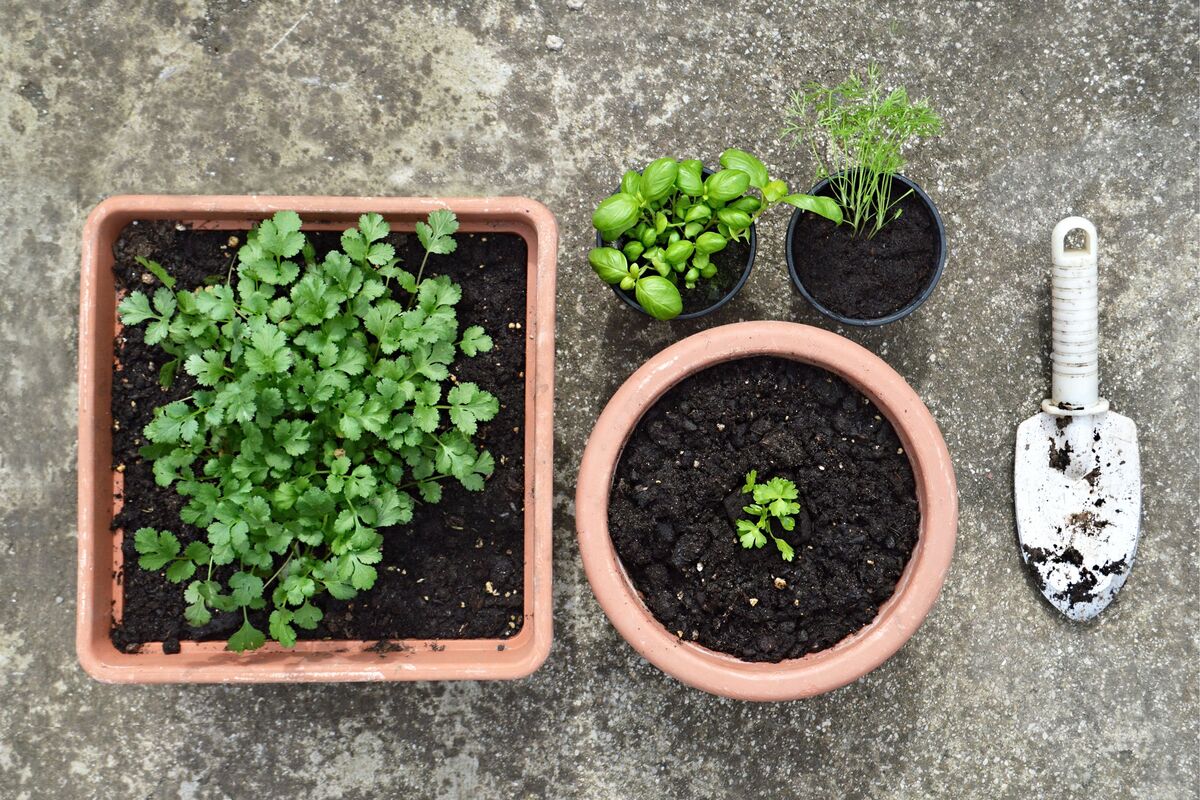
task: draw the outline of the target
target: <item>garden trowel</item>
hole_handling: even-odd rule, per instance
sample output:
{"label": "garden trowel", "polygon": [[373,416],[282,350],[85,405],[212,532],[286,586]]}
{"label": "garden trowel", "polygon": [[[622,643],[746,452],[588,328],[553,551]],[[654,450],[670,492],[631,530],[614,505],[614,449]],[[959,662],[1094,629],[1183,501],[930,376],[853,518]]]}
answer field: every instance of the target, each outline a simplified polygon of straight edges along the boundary
{"label": "garden trowel", "polygon": [[[1107,607],[1124,583],[1132,567],[1139,536],[1141,495],[1139,455],[1136,428],[1131,420],[1112,411],[1098,392],[1098,322],[1097,235],[1093,224],[1078,216],[1060,221],[1053,231],[1052,316],[1052,396],[1042,402],[1042,412],[1021,423],[1017,431],[1014,478],[1016,515],[1021,552],[1047,600],[1069,618],[1079,621],[1091,619]],[[1074,231],[1083,231],[1083,248],[1066,248],[1066,239]]]}

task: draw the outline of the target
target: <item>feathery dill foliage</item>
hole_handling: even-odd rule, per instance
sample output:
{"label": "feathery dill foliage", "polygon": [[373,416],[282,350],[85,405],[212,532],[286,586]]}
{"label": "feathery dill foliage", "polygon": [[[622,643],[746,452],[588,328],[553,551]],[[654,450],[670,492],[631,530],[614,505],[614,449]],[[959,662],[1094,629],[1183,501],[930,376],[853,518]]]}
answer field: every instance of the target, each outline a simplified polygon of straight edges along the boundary
{"label": "feathery dill foliage", "polygon": [[912,102],[903,86],[887,93],[879,83],[879,68],[873,64],[866,71],[865,81],[858,73],[851,73],[845,81],[830,88],[813,82],[793,93],[785,114],[784,135],[809,147],[818,163],[818,177],[829,179],[835,200],[842,209],[844,218],[857,234],[864,232],[871,236],[899,215],[898,203],[912,191],[892,197],[892,178],[904,169],[903,149],[910,141],[940,133],[942,121],[924,100]]}
{"label": "feathery dill foliage", "polygon": [[761,548],[766,544],[768,537],[773,540],[783,559],[790,562],[794,559],[794,548],[785,540],[775,535],[771,522],[777,522],[784,531],[791,532],[795,526],[794,515],[800,512],[801,507],[797,501],[799,494],[795,482],[775,476],[765,483],[759,483],[756,469],[747,474],[742,493],[751,495],[753,502],[743,508],[743,513],[749,515],[751,519],[739,519],[736,524],[739,540],[744,549]]}
{"label": "feathery dill foliage", "polygon": [[[165,284],[150,297],[134,291],[117,308],[124,325],[146,324],[144,340],[172,356],[159,378],[169,386],[179,365],[202,387],[188,397],[155,409],[141,454],[152,461],[156,482],[188,498],[181,519],[206,530],[206,538],[183,546],[172,532],[143,528],[134,533],[140,566],[185,585],[186,620],[195,627],[207,625],[214,611],[243,613],[243,625],[227,642],[231,651],[256,650],[267,637],[250,623],[247,611],[271,607],[268,635],[288,648],[296,643],[296,627],[313,629],[323,616],[315,601],[323,594],[346,600],[374,585],[383,548],[380,528],[410,522],[416,501],[439,503],[445,479],[457,479],[467,490],[480,491],[493,470],[493,457],[472,444],[478,424],[498,414],[498,399],[475,384],[450,382],[450,367],[458,356],[490,351],[493,342],[479,325],[460,332],[455,309],[463,291],[447,277],[422,278],[429,255],[453,253],[458,222],[452,212],[440,209],[416,226],[425,254],[416,276],[400,267],[381,215],[367,214],[341,236],[341,246],[319,262],[295,212],[282,211],[255,227],[238,253],[237,271],[226,283],[174,292],[175,281],[154,261],[143,264]],[[214,567],[235,565],[224,585],[214,578]]]}

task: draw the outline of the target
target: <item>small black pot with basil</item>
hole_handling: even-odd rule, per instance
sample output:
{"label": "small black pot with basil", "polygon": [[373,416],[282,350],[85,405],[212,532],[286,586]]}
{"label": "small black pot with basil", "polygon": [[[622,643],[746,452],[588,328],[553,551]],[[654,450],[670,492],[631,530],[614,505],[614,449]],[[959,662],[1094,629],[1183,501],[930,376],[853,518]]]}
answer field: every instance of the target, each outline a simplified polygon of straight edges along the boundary
{"label": "small black pot with basil", "polygon": [[[786,255],[790,276],[798,291],[822,314],[846,325],[877,326],[894,322],[911,314],[930,297],[944,270],[947,251],[945,230],[940,214],[931,199],[916,183],[901,175],[893,175],[890,182],[890,203],[895,203],[886,223],[877,229],[868,224],[856,231],[849,223],[837,225],[824,218],[797,209],[788,227]],[[832,196],[834,192],[828,178],[813,186],[813,195]]]}
{"label": "small black pot with basil", "polygon": [[757,241],[754,223],[765,210],[781,202],[840,219],[840,213],[832,199],[790,194],[784,181],[771,180],[765,166],[754,155],[730,148],[721,155],[722,170],[707,171],[699,160],[656,159],[640,172],[633,170],[626,172],[617,191],[600,203],[593,215],[598,245],[589,252],[589,264],[625,303],[658,320],[686,319],[704,316],[729,302],[745,284],[753,265]]}

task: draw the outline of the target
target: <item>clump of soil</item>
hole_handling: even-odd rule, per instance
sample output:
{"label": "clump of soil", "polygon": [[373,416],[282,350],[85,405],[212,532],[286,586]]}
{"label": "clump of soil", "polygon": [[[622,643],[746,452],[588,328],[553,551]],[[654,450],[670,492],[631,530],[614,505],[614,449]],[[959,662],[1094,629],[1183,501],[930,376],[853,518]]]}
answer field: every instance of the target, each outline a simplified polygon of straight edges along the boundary
{"label": "clump of soil", "polygon": [[[900,215],[872,236],[865,230],[856,236],[849,225],[839,225],[811,213],[802,213],[794,229],[791,254],[799,280],[815,300],[826,308],[846,318],[861,320],[879,319],[901,310],[919,297],[932,280],[941,256],[941,240],[937,223],[929,208],[914,192],[899,202]],[[892,186],[893,196],[899,196],[910,188],[895,179]],[[832,195],[827,187],[821,194]]]}
{"label": "clump of soil", "polygon": [[[780,358],[754,358],[728,362],[702,371],[674,387],[640,420],[619,461],[610,500],[609,529],[619,556],[651,612],[673,634],[744,660],[774,662],[827,648],[873,621],[880,605],[890,597],[918,539],[920,517],[912,468],[890,423],[866,397],[839,378],[821,369]],[[782,534],[796,550],[795,560],[786,563],[770,541],[764,549],[743,549],[734,530],[748,497],[739,492],[749,470],[757,469],[760,481],[780,475],[797,483],[802,507],[793,533]]]}
{"label": "clump of soil", "polygon": [[[524,380],[527,247],[519,236],[508,234],[458,234],[455,254],[430,257],[426,275],[447,275],[464,287],[463,298],[457,306],[460,327],[481,324],[496,343],[491,352],[457,362],[454,372],[460,381],[474,381],[498,396],[501,411],[491,423],[481,424],[475,441],[494,455],[496,468],[481,494],[468,492],[455,482],[444,482],[444,497],[439,505],[420,505],[411,524],[384,529],[384,555],[375,586],[349,602],[324,596],[319,604],[326,615],[315,631],[298,630],[300,639],[408,639],[505,638],[517,634],[523,623],[524,501]],[[180,369],[170,390],[164,390],[157,381],[164,354],[143,340],[143,326],[125,328],[114,344],[118,363],[113,373],[113,466],[123,472],[125,503],[113,526],[123,531],[123,614],[111,637],[118,648],[131,651],[148,642],[163,642],[165,652],[178,652],[178,640],[220,640],[228,637],[241,623],[241,613],[215,615],[210,625],[194,630],[184,620],[183,588],[137,566],[132,533],[143,526],[173,531],[185,545],[206,534],[178,518],[184,500],[172,489],[155,484],[150,463],[139,456],[143,429],[158,406],[187,395],[195,389],[194,379]],[[194,288],[211,279],[224,280],[237,252],[230,236],[245,239],[242,231],[197,231],[174,222],[135,222],[124,230],[114,247],[117,291],[153,290],[159,283],[133,260],[137,255],[159,261],[177,281],[176,290]],[[414,235],[394,234],[388,238],[405,264],[421,263],[422,248]],[[338,233],[309,234],[320,256],[337,246]],[[252,612],[251,621],[266,631],[266,612]],[[223,579],[231,568],[213,576]]]}

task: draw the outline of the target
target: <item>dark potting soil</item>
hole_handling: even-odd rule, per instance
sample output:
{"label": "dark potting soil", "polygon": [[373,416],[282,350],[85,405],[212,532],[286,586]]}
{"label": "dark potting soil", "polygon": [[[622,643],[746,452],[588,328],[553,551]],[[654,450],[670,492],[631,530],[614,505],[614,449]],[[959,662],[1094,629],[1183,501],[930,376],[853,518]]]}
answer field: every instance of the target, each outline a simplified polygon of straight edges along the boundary
{"label": "dark potting soil", "polygon": [[[874,620],[878,607],[890,597],[918,539],[920,517],[912,468],[890,423],[866,397],[830,372],[781,358],[752,358],[721,364],[698,373],[669,391],[639,422],[619,461],[610,500],[609,529],[619,556],[651,612],[672,634],[744,660],[774,662],[827,648]],[[796,482],[802,508],[792,533],[773,528],[796,549],[795,560],[786,563],[770,540],[762,549],[743,549],[734,528],[750,499],[740,492],[746,473],[757,469],[760,483],[778,475]]]}
{"label": "dark potting soil", "polygon": [[[460,327],[481,324],[496,343],[491,352],[460,360],[453,369],[459,381],[475,381],[498,397],[501,411],[491,423],[481,424],[475,441],[494,455],[496,468],[481,494],[468,492],[456,482],[445,482],[440,505],[419,505],[411,524],[384,529],[384,553],[375,586],[349,602],[324,596],[319,603],[325,615],[316,631],[297,630],[301,639],[407,639],[507,638],[520,631],[523,622],[524,382],[527,247],[519,236],[505,234],[458,234],[455,254],[430,257],[426,275],[448,275],[465,289],[457,309]],[[111,636],[118,649],[133,650],[145,642],[163,642],[164,652],[178,652],[178,640],[225,640],[241,623],[240,613],[217,614],[209,625],[195,630],[185,622],[182,587],[137,566],[132,533],[143,526],[171,530],[183,544],[204,537],[204,531],[179,520],[183,500],[173,489],[156,486],[149,463],[139,456],[143,430],[156,407],[192,393],[195,380],[180,369],[170,391],[158,385],[158,371],[165,358],[160,349],[144,344],[143,326],[126,327],[117,338],[112,400],[114,468],[123,470],[125,504],[113,526],[124,530],[123,615]],[[237,231],[197,231],[169,222],[139,222],[125,228],[114,247],[117,290],[152,290],[160,284],[134,261],[136,255],[159,261],[178,282],[176,289],[194,288],[213,275],[224,281],[237,249],[229,237],[245,238]],[[405,264],[419,264],[423,252],[414,235],[394,234],[388,238]],[[320,256],[337,245],[338,233],[308,233]],[[266,612],[251,612],[251,620],[265,632]]]}
{"label": "dark potting soil", "polygon": [[[838,314],[851,319],[879,319],[900,310],[915,300],[928,285],[937,267],[941,246],[938,225],[928,207],[914,192],[899,202],[900,215],[871,237],[866,231],[856,236],[848,225],[837,225],[812,213],[803,213],[797,223],[792,242],[792,254],[797,273],[804,286],[819,303]],[[898,181],[893,183],[893,193],[908,192],[908,187]]]}
{"label": "dark potting soil", "polygon": [[[694,289],[687,289],[682,282],[678,284],[683,304],[683,313],[691,313],[704,310],[719,302],[737,283],[745,269],[750,253],[749,242],[744,241],[728,242],[724,249],[712,255],[711,260],[717,267],[717,273],[710,279],[699,279]],[[634,292],[626,292],[618,288],[618,292],[636,303],[636,298]],[[620,242],[618,246],[623,246],[625,242]]]}

